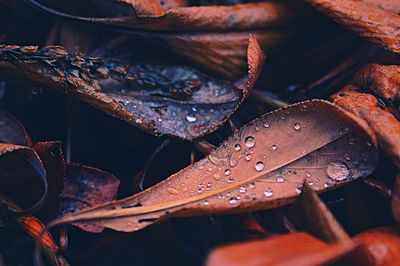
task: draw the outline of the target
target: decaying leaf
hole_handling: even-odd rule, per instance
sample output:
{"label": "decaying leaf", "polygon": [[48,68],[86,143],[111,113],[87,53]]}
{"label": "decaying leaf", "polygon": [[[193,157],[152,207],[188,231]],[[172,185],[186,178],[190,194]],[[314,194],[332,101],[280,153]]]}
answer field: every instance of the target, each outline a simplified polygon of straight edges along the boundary
{"label": "decaying leaf", "polygon": [[399,85],[400,72],[398,66],[386,66],[370,65],[359,72],[354,78],[352,82],[330,98],[337,104],[347,110],[366,120],[377,136],[380,146],[392,159],[398,165],[400,165],[400,123],[396,117],[391,111],[392,108],[388,108],[383,102],[378,100],[373,94],[380,96],[387,101],[389,106],[395,106],[398,101],[400,88]]}
{"label": "decaying leaf", "polygon": [[331,243],[350,240],[349,236],[335,218],[326,206],[319,198],[311,186],[305,183],[303,187],[301,195],[296,200],[292,206],[291,205],[288,211],[288,217],[290,220],[296,227],[300,231],[305,231],[327,242]]}
{"label": "decaying leaf", "polygon": [[[253,241],[229,245],[215,249],[207,258],[206,266],[237,266],[241,265],[254,266],[268,265],[275,266],[288,266],[293,265],[300,266],[323,265],[372,265],[368,259],[358,256],[359,246],[350,241],[333,245],[329,245],[305,233],[294,233],[291,234],[273,237],[263,240]],[[352,260],[352,256],[357,256],[356,260]],[[357,264],[352,264],[357,260]]]}
{"label": "decaying leaf", "polygon": [[281,109],[267,114],[246,125],[205,158],[175,174],[158,184],[142,192],[131,197],[95,207],[79,213],[62,217],[51,223],[50,226],[72,222],[83,222],[123,231],[135,231],[171,216],[182,216],[217,213],[240,212],[272,208],[292,202],[300,193],[303,182],[308,182],[318,192],[329,190],[357,178],[367,176],[375,167],[377,156],[374,136],[369,130],[364,121],[328,102],[320,100],[314,100],[293,105],[286,109]]}
{"label": "decaying leaf", "polygon": [[359,234],[353,239],[363,245],[368,251],[371,256],[374,260],[374,265],[381,266],[393,266],[397,265],[400,258],[400,230],[398,226],[394,226],[390,227],[386,227],[373,229]]}
{"label": "decaying leaf", "polygon": [[[374,42],[395,53],[400,53],[400,15],[395,13],[396,9],[392,11],[383,9],[380,5],[373,4],[369,1],[347,0],[306,0],[316,7],[326,15],[350,29],[356,32],[362,36]],[[397,1],[389,1],[393,3]]]}
{"label": "decaying leaf", "polygon": [[[64,188],[60,196],[61,201],[60,212],[61,215],[78,212],[83,209],[103,203],[112,201],[115,197],[120,183],[118,179],[112,175],[108,173],[95,168],[74,164],[67,164],[66,169],[66,174]],[[103,228],[98,226],[83,224],[74,224],[77,226],[86,231],[95,232],[97,233],[103,231]]]}
{"label": "decaying leaf", "polygon": [[202,136],[215,130],[222,125],[248,95],[258,76],[264,57],[254,37],[249,37],[248,60],[249,69],[247,87],[239,89],[231,83],[217,80],[188,67],[180,66],[163,66],[144,64],[129,65],[113,62],[106,62],[99,59],[84,57],[78,54],[70,55],[62,47],[49,47],[41,49],[34,47],[4,46],[0,47],[0,68],[4,77],[11,81],[26,80],[64,92],[90,104],[113,116],[121,119],[150,133],[157,135],[166,134],[189,140]]}
{"label": "decaying leaf", "polygon": [[[175,31],[207,31],[236,30],[257,29],[286,24],[294,17],[294,11],[288,6],[280,3],[263,1],[258,3],[250,3],[227,6],[202,6],[182,7],[166,9],[162,7],[158,1],[150,0],[137,0],[109,1],[110,9],[118,11],[115,7],[125,2],[125,9],[132,9],[134,15],[128,16],[120,16],[116,14],[104,18],[98,17],[87,17],[65,13],[63,10],[58,10],[51,7],[57,8],[58,1],[29,0],[28,3],[46,12],[67,18],[84,21],[93,22],[133,29],[139,29]],[[82,5],[77,5],[81,9],[74,12],[85,12]],[[130,13],[128,10],[123,13]]]}

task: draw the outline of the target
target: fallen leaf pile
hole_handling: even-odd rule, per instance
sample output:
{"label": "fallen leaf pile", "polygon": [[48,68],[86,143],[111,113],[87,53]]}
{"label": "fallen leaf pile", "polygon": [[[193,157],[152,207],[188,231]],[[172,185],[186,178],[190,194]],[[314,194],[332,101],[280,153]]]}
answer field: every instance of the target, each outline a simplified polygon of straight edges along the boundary
{"label": "fallen leaf pile", "polygon": [[400,255],[400,2],[393,0],[296,0],[280,1],[226,0],[76,0],[66,1],[44,0],[0,0],[0,100],[0,265],[192,265],[221,266],[248,265],[398,265]]}

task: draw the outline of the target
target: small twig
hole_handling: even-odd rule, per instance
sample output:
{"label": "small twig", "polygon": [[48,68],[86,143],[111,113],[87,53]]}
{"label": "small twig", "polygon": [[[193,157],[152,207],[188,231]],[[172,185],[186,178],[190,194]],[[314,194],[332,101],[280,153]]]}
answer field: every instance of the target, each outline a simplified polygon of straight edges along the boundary
{"label": "small twig", "polygon": [[290,104],[286,102],[279,99],[275,96],[272,93],[255,89],[254,89],[251,94],[250,97],[254,100],[268,106],[268,107],[277,108],[284,108],[288,106]]}
{"label": "small twig", "polygon": [[193,144],[196,149],[197,150],[203,154],[206,155],[210,154],[216,147],[212,144],[203,139],[200,139],[195,141],[194,140]]}

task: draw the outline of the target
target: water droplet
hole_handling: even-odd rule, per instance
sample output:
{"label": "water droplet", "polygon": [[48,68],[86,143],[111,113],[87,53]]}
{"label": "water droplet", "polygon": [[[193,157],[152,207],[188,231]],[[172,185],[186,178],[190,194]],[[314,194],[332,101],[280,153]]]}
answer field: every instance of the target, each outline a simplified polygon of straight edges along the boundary
{"label": "water droplet", "polygon": [[350,161],[351,160],[351,156],[347,153],[344,154],[344,158],[346,161]]}
{"label": "water droplet", "polygon": [[247,138],[246,136],[245,142],[246,146],[250,148],[254,147],[255,145],[255,140],[252,136],[248,136]]}
{"label": "water droplet", "polygon": [[228,183],[233,183],[234,181],[234,179],[232,178],[228,178]]}
{"label": "water droplet", "polygon": [[206,187],[208,191],[209,190],[210,190],[212,186],[212,183],[210,182],[208,182]]}
{"label": "water droplet", "polygon": [[235,147],[235,151],[240,151],[241,149],[241,145],[240,144],[236,144]]}
{"label": "water droplet", "polygon": [[233,205],[237,204],[238,200],[235,198],[230,198],[228,202],[229,204]]}
{"label": "water droplet", "polygon": [[264,191],[264,196],[270,198],[268,197],[272,197],[274,194],[272,190],[272,189],[269,188]]}
{"label": "water droplet", "polygon": [[274,151],[276,151],[278,147],[277,148],[277,144],[276,146],[275,144],[271,146],[271,150]]}
{"label": "water droplet", "polygon": [[281,117],[282,120],[285,120],[286,117],[283,115]]}
{"label": "water droplet", "polygon": [[142,120],[138,118],[138,119],[135,120],[136,123],[141,124],[142,122]]}
{"label": "water droplet", "polygon": [[214,174],[213,177],[215,180],[220,180],[221,178],[222,177],[218,174]]}
{"label": "water droplet", "polygon": [[230,169],[226,169],[224,172],[225,175],[228,176],[231,174],[231,170]]}
{"label": "water droplet", "polygon": [[222,194],[219,194],[218,197],[218,199],[224,199],[226,197]]}
{"label": "water droplet", "polygon": [[296,122],[293,127],[295,129],[293,130],[299,131],[301,128],[301,124],[298,122]]}
{"label": "water droplet", "polygon": [[191,123],[195,122],[197,120],[195,116],[187,115],[186,118],[187,121]]}
{"label": "water droplet", "polygon": [[235,159],[233,157],[230,161],[230,165],[231,167],[235,167],[238,163],[239,162]]}
{"label": "water droplet", "polygon": [[307,178],[311,177],[311,173],[307,171],[306,170],[305,174]]}
{"label": "water droplet", "polygon": [[297,194],[300,194],[302,191],[302,185],[296,186],[296,189],[295,190]]}
{"label": "water droplet", "polygon": [[238,194],[236,197],[237,200],[240,200],[241,198],[240,194],[239,196]]}
{"label": "water droplet", "polygon": [[314,181],[312,180],[308,180],[308,185],[313,186],[314,185]]}
{"label": "water droplet", "polygon": [[247,154],[245,157],[246,160],[249,161],[252,159],[252,155],[251,154]]}
{"label": "water droplet", "polygon": [[210,205],[209,204],[209,201],[208,200],[204,200],[203,204],[206,206]]}
{"label": "water droplet", "polygon": [[243,186],[240,186],[242,187],[239,187],[239,191],[240,193],[244,193],[248,190]]}
{"label": "water droplet", "polygon": [[197,110],[197,108],[195,107],[193,107],[191,108],[193,112],[196,112]]}
{"label": "water droplet", "polygon": [[280,176],[276,178],[276,181],[279,183],[283,183],[285,181],[284,177]]}
{"label": "water droplet", "polygon": [[201,193],[205,190],[201,187],[199,187],[197,192],[200,193]]}
{"label": "water droplet", "polygon": [[260,128],[257,126],[255,128],[256,131],[259,131]]}
{"label": "water droplet", "polygon": [[262,125],[266,128],[269,128],[270,126],[271,125],[267,122],[266,122]]}
{"label": "water droplet", "polygon": [[173,187],[167,187],[167,189],[166,189],[168,193],[173,194],[171,195],[176,195],[180,194],[179,190]]}
{"label": "water droplet", "polygon": [[260,161],[255,164],[255,169],[259,172],[263,170],[264,168],[264,163]]}
{"label": "water droplet", "polygon": [[255,182],[251,182],[250,184],[249,182],[249,188],[254,189],[256,188],[256,186]]}
{"label": "water droplet", "polygon": [[350,172],[348,166],[343,162],[340,161],[330,162],[327,168],[327,173],[329,177],[333,180],[338,181],[342,181],[346,179],[349,176]]}

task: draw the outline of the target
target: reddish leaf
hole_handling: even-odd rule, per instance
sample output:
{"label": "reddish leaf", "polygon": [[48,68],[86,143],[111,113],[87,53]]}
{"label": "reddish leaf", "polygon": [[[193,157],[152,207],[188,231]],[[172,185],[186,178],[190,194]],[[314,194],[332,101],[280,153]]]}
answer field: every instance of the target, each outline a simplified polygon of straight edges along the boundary
{"label": "reddish leaf", "polygon": [[[108,202],[115,199],[116,194],[120,183],[118,179],[112,175],[104,171],[91,167],[74,164],[68,164],[66,168],[66,176],[63,190],[60,196],[61,200],[60,212],[63,216],[68,213],[74,213],[86,208],[99,204]],[[77,223],[75,225],[84,230],[97,233],[103,231],[102,227],[94,225]]]}
{"label": "reddish leaf", "polygon": [[291,202],[300,193],[303,182],[313,181],[313,189],[320,192],[337,187],[356,178],[368,176],[374,168],[377,158],[373,137],[362,120],[357,120],[354,116],[327,102],[315,100],[294,105],[288,108],[272,112],[251,122],[227,140],[207,157],[177,173],[160,183],[134,196],[63,217],[50,224],[55,225],[63,223],[84,221],[121,231],[135,231],[171,216],[181,216],[218,213],[251,211],[277,207]]}

